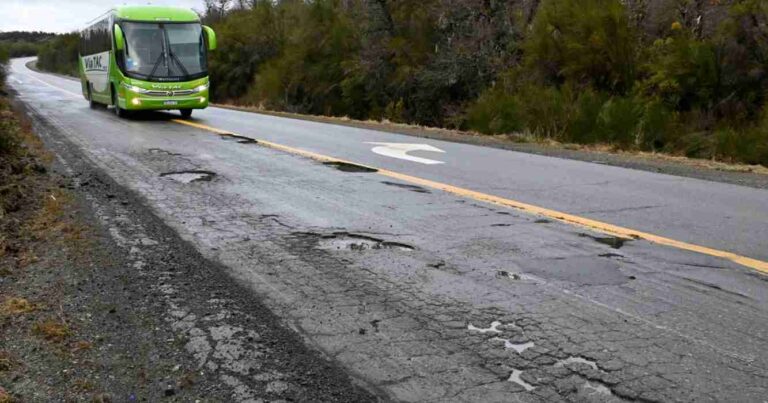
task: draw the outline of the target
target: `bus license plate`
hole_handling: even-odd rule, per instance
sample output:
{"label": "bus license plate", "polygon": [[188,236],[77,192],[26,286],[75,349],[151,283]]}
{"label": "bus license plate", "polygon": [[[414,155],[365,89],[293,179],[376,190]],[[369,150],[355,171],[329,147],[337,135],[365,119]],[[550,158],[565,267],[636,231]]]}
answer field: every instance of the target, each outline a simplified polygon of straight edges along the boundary
{"label": "bus license plate", "polygon": [[164,104],[165,106],[169,106],[176,105],[179,103],[176,101],[165,101]]}

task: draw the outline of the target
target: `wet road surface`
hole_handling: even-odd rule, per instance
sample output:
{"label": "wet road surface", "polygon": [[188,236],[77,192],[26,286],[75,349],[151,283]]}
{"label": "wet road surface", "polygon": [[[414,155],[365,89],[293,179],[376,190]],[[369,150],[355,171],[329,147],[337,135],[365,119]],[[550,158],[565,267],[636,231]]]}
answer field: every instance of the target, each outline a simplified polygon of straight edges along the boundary
{"label": "wet road surface", "polygon": [[82,98],[78,82],[30,71],[23,60],[14,60],[9,82],[36,119],[56,129],[60,140],[79,147],[93,164],[144,200],[147,207],[207,257],[223,264],[232,276],[248,286],[313,346],[327,353],[368,386],[392,399],[411,401],[550,401],[554,400],[611,401],[639,399],[651,401],[764,401],[768,391],[768,276],[729,260],[640,240],[626,240],[453,193],[386,176],[355,165],[325,162],[259,144],[256,139],[538,206],[763,261],[768,260],[768,191],[764,190],[380,132],[213,108],[195,114],[192,123],[218,129],[219,133],[174,122],[177,113],[157,113],[122,121],[107,110],[91,110]]}

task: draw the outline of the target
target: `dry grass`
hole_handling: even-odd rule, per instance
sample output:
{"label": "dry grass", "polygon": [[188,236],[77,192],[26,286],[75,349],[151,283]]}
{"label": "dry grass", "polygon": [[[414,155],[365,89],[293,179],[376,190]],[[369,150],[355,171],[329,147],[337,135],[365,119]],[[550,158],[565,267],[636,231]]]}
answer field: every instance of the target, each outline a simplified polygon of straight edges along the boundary
{"label": "dry grass", "polygon": [[14,316],[23,314],[35,311],[38,307],[36,305],[31,303],[26,299],[22,298],[8,297],[3,303],[0,307],[0,316]]}
{"label": "dry grass", "polygon": [[56,191],[45,195],[44,196],[41,207],[27,228],[38,239],[42,239],[53,236],[57,237],[61,236],[66,240],[78,240],[83,238],[84,228],[73,224],[68,220],[64,220],[64,211],[67,205],[72,204],[72,196],[61,191]]}
{"label": "dry grass", "polygon": [[74,343],[71,349],[72,353],[76,353],[89,350],[92,349],[93,345],[91,342],[82,340]]}
{"label": "dry grass", "polygon": [[81,392],[89,392],[94,391],[96,387],[94,383],[89,380],[80,378],[76,379],[73,383],[73,388],[78,391]]}
{"label": "dry grass", "polygon": [[13,367],[13,361],[11,358],[10,353],[4,350],[0,350],[0,372],[10,371],[9,370]]}
{"label": "dry grass", "polygon": [[62,342],[68,338],[71,333],[69,327],[64,323],[51,319],[49,319],[35,324],[32,329],[33,333],[51,342]]}
{"label": "dry grass", "polygon": [[15,400],[4,388],[0,386],[0,403],[13,403],[16,401]]}

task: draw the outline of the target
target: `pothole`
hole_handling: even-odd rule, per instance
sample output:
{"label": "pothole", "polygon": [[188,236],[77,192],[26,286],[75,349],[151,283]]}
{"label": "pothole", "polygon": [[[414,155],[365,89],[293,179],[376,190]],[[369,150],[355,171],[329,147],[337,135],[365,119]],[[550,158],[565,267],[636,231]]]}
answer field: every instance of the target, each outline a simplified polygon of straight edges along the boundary
{"label": "pothole", "polygon": [[343,172],[352,173],[375,173],[379,171],[377,169],[365,166],[347,162],[341,161],[327,161],[322,164],[331,167]]}
{"label": "pothole", "polygon": [[187,170],[189,171],[168,172],[160,174],[160,177],[166,177],[175,181],[185,184],[189,184],[195,182],[208,182],[212,180],[216,175],[216,173],[210,171],[194,170]]}
{"label": "pothole", "polygon": [[499,278],[509,279],[514,280],[521,280],[522,277],[519,274],[501,270],[496,272],[496,276]]}
{"label": "pothole", "polygon": [[322,235],[319,244],[319,248],[329,250],[348,250],[357,251],[374,250],[391,249],[407,251],[416,250],[413,246],[397,242],[388,241],[365,235],[342,232],[338,232],[330,235]]}
{"label": "pothole", "polygon": [[554,364],[554,367],[565,367],[571,364],[581,364],[586,365],[595,370],[599,370],[596,363],[594,361],[588,360],[582,357],[570,357],[559,361]]}
{"label": "pothole", "polygon": [[427,189],[420,186],[393,182],[387,181],[382,181],[383,184],[390,186],[392,186],[404,189],[418,193],[429,194],[431,193],[431,191]]}
{"label": "pothole", "polygon": [[552,221],[548,219],[542,218],[534,221],[534,223],[539,224],[545,224],[552,223]]}
{"label": "pothole", "polygon": [[513,372],[508,379],[509,382],[512,382],[522,387],[527,391],[534,391],[535,387],[521,379],[522,371],[517,369],[513,368]]}
{"label": "pothole", "polygon": [[606,237],[596,236],[584,233],[579,233],[579,237],[589,238],[599,243],[609,246],[614,249],[619,249],[623,247],[626,243],[632,241],[629,239],[620,237],[610,236]]}
{"label": "pothole", "polygon": [[157,148],[151,148],[147,151],[151,154],[157,154],[169,156],[180,156],[183,154],[171,152],[163,149]]}
{"label": "pothole", "polygon": [[244,136],[239,135],[231,133],[220,133],[219,136],[224,140],[228,140],[235,141],[240,144],[258,144],[257,140]]}

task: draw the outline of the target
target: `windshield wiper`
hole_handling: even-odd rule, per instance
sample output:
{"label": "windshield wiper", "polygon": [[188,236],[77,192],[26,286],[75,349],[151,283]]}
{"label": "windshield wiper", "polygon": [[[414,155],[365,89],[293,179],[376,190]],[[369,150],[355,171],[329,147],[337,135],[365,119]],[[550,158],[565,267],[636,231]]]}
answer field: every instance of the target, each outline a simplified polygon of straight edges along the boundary
{"label": "windshield wiper", "polygon": [[190,76],[187,69],[185,67],[175,54],[169,48],[169,52],[168,52],[172,61],[176,63],[177,66],[179,66],[185,78],[189,77]]}
{"label": "windshield wiper", "polygon": [[162,52],[154,64],[153,68],[150,73],[147,77],[147,81],[151,81],[154,76],[155,73],[159,66],[161,61],[164,59],[166,53]]}

